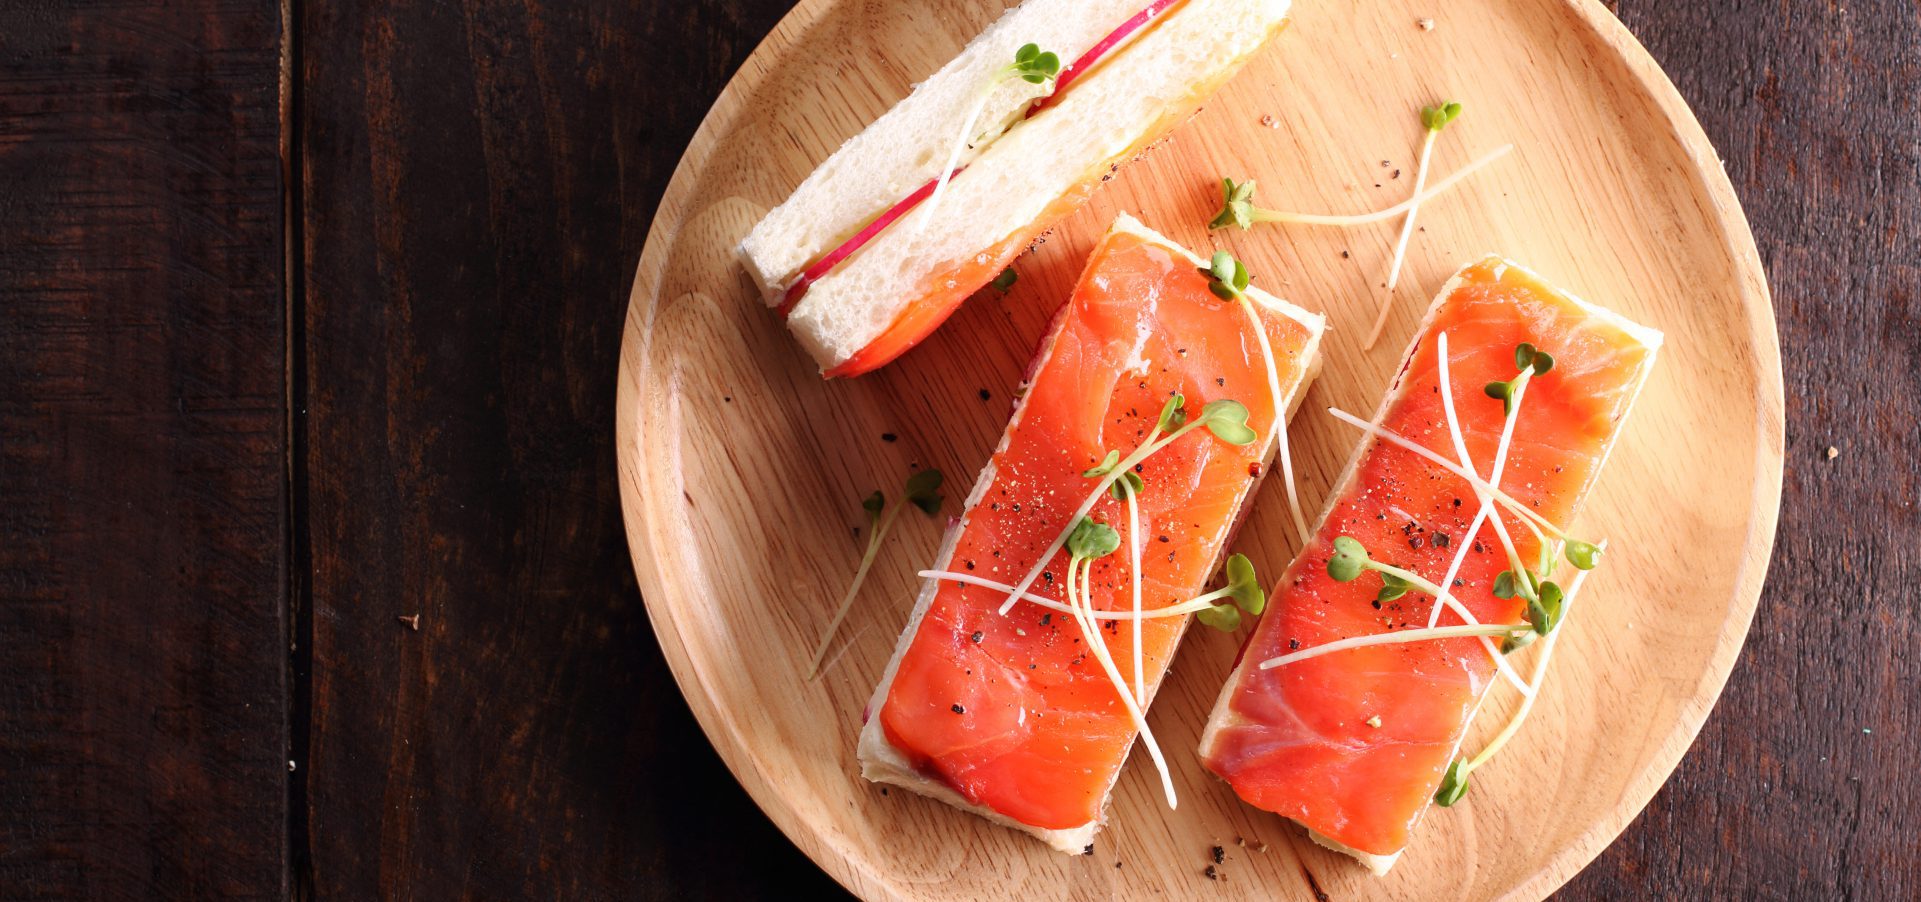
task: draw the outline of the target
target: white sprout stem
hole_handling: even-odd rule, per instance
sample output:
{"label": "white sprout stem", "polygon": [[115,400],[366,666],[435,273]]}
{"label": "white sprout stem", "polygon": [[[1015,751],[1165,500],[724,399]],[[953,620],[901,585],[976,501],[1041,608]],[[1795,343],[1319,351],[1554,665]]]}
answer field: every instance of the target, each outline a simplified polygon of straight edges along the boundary
{"label": "white sprout stem", "polygon": [[1508,636],[1529,631],[1533,626],[1524,623],[1491,625],[1481,624],[1392,631],[1384,633],[1352,637],[1303,649],[1262,661],[1259,666],[1262,670],[1273,669],[1335,652],[1373,646],[1469,637]]}
{"label": "white sprout stem", "polygon": [[[1409,205],[1392,257],[1381,306],[1370,334],[1362,349],[1370,351],[1379,338],[1390,310],[1405,256],[1405,252],[1416,223],[1419,203]],[[1438,129],[1428,129],[1423,142],[1415,179],[1414,198],[1419,198],[1424,188],[1432,151],[1439,134]]]}
{"label": "white sprout stem", "polygon": [[1098,480],[1082,503],[1030,569],[1010,591],[1008,597],[998,609],[1000,615],[1005,616],[1064,546],[1072,530],[1088,513],[1099,499],[1125,471],[1206,422],[1203,418],[1196,418],[1159,441],[1154,440],[1159,433],[1158,422],[1145,442]]}
{"label": "white sprout stem", "polygon": [[1508,143],[1483,156],[1422,192],[1417,192],[1413,197],[1389,207],[1363,214],[1310,214],[1256,209],[1251,215],[1255,222],[1266,222],[1344,227],[1365,225],[1388,220],[1438,196],[1463,179],[1510,152],[1514,145]]}
{"label": "white sprout stem", "polygon": [[[1464,771],[1471,772],[1492,757],[1516,734],[1529,713],[1544,683],[1549,663],[1561,633],[1566,624],[1576,598],[1590,571],[1582,570],[1577,572],[1564,597],[1562,613],[1554,628],[1544,639],[1541,651],[1535,662],[1531,684],[1532,692],[1527,694],[1510,720],[1485,748],[1464,766]],[[1604,539],[1598,546],[1604,549],[1607,543]]]}
{"label": "white sprout stem", "polygon": [[923,232],[937,210],[947,186],[963,152],[970,142],[969,139],[985,106],[1005,78],[997,78],[987,83],[965,121],[946,162],[942,168],[934,189],[926,203],[926,210],[919,222],[916,234]]}
{"label": "white sprout stem", "polygon": [[[1481,624],[1463,604],[1452,596],[1451,592],[1411,571],[1376,561],[1369,561],[1366,567],[1395,576],[1407,582],[1416,589],[1433,596],[1437,601],[1432,610],[1437,611],[1444,605],[1456,611],[1469,626]],[[1531,694],[1532,690],[1526,681],[1492,642],[1483,635],[1480,641],[1500,675],[1524,695]],[[1437,627],[1432,613],[1427,628],[1431,629]],[[1450,570],[1450,575],[1445,582],[1451,586],[1452,574]]]}
{"label": "white sprout stem", "polygon": [[1125,499],[1128,515],[1128,538],[1130,557],[1130,578],[1132,593],[1132,660],[1136,697],[1141,706],[1146,704],[1142,642],[1142,591],[1140,542],[1137,505],[1134,493],[1128,483],[1124,480],[1119,482]]}
{"label": "white sprout stem", "polygon": [[[1459,460],[1460,467],[1472,481],[1479,481],[1478,473],[1467,450],[1455,408],[1451,378],[1451,363],[1448,332],[1438,333],[1436,344],[1438,385],[1450,438]],[[1492,513],[1492,495],[1476,486],[1477,513],[1464,541],[1460,543],[1449,568],[1446,582],[1452,582],[1482,524]],[[1510,444],[1504,439],[1497,449],[1489,485],[1496,488],[1503,472]],[[1431,608],[1429,626],[1437,626],[1441,607]],[[1507,419],[1510,424],[1514,419],[1510,406]],[[1468,622],[1475,622],[1471,616],[1463,615]]]}
{"label": "white sprout stem", "polygon": [[1544,517],[1455,463],[1391,430],[1337,408],[1329,408],[1329,414],[1376,437],[1394,444],[1420,456],[1467,481],[1475,488],[1486,491],[1505,508],[1519,517],[1531,520],[1559,538],[1566,538],[1565,534]]}
{"label": "white sprout stem", "polygon": [[[926,211],[919,220],[916,235],[922,233],[933,219],[944,194],[944,190],[956,171],[961,155],[971,143],[978,120],[988,102],[999,87],[1007,81],[1016,77],[1010,69],[1003,69],[1001,73],[985,84],[958,137],[936,183],[935,187],[926,202]],[[1051,90],[1055,80],[1049,77],[1043,87],[1043,95]]]}
{"label": "white sprout stem", "polygon": [[[1170,770],[1147,722],[1142,708],[1130,693],[1094,620],[1091,616],[1090,586],[1092,561],[1070,563],[1068,574],[1068,596],[1075,618],[1099,664],[1116,690],[1128,714],[1146,747],[1158,772],[1170,809],[1177,809],[1178,803]],[[1081,568],[1082,578],[1081,590],[1077,599],[1073,588],[1076,565]]]}
{"label": "white sprout stem", "polygon": [[1304,547],[1310,536],[1299,501],[1289,445],[1287,416],[1276,365],[1270,342],[1253,304],[1243,295],[1239,301],[1250,321],[1260,347],[1265,365],[1277,439],[1277,452],[1281,462],[1289,508],[1300,544]]}
{"label": "white sprout stem", "polygon": [[[1150,610],[1143,610],[1137,615],[1131,612],[1095,610],[1092,615],[1096,620],[1107,620],[1157,619],[1184,616],[1217,606],[1214,600],[1230,594],[1227,587],[1181,603]],[[916,574],[923,578],[974,586],[1004,593],[1012,593],[1014,586],[961,572],[934,570],[922,570]],[[1072,610],[1062,602],[1028,592],[1021,592],[1019,599],[1053,611],[1070,614]]]}
{"label": "white sprout stem", "polygon": [[[1437,335],[1437,375],[1447,424],[1452,441],[1460,460],[1461,468],[1472,481],[1478,478],[1467,450],[1453,401],[1448,335],[1444,330]],[[1443,581],[1444,585],[1452,585],[1481,527],[1494,513],[1492,495],[1477,490],[1477,512],[1464,537],[1458,544]],[[1501,673],[1526,697],[1532,698],[1533,688],[1525,682],[1490,639],[1483,637],[1480,642]],[[1510,446],[1503,441],[1497,449],[1493,467],[1493,479],[1497,484],[1503,470]],[[1467,624],[1479,623],[1478,619],[1462,604],[1448,604],[1447,608],[1452,610]],[[1438,627],[1443,604],[1431,606],[1427,627]]]}
{"label": "white sprout stem", "polygon": [[878,522],[874,528],[853,580],[813,654],[808,672],[808,680],[819,674],[824,656],[840,626],[849,612],[875,560],[884,537],[891,527],[901,508],[908,502],[903,497]]}
{"label": "white sprout stem", "polygon": [[[1405,252],[1415,225],[1419,204],[1410,204],[1395,250],[1386,284],[1390,293],[1396,288],[1405,257]],[[1439,135],[1439,130],[1429,130],[1424,140],[1415,178],[1414,197],[1419,197],[1424,188],[1433,150]]]}
{"label": "white sprout stem", "polygon": [[[1497,448],[1497,455],[1504,463],[1523,398],[1532,375],[1532,368],[1521,372],[1511,391],[1500,439]],[[1509,560],[1516,579],[1526,590],[1523,594],[1531,598],[1536,594],[1532,576],[1518,554],[1502,518],[1495,516],[1488,518]],[[1474,486],[1478,498],[1484,500],[1490,497],[1495,483],[1483,483],[1489,487]],[[1501,475],[1498,471],[1492,474],[1497,481]]]}

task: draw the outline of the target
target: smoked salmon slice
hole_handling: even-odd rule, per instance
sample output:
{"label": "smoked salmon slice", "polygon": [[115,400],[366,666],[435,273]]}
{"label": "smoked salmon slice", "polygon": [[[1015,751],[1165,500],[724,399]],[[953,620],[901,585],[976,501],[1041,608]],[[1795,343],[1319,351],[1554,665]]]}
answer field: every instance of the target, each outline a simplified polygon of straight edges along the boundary
{"label": "smoked salmon slice", "polygon": [[[1337,640],[1463,622],[1451,609],[1431,618],[1435,598],[1418,590],[1383,601],[1382,579],[1335,580],[1328,570],[1340,537],[1356,540],[1375,558],[1443,586],[1482,624],[1512,624],[1527,616],[1523,597],[1498,597],[1496,586],[1511,560],[1468,479],[1385,437],[1382,429],[1452,462],[1464,451],[1478,474],[1564,532],[1569,529],[1657,355],[1661,334],[1559,291],[1518,265],[1493,256],[1465,267],[1441,290],[1404,358],[1401,370],[1327,507],[1316,534],[1289,566],[1217,702],[1201,741],[1203,763],[1247,802],[1303,824],[1317,841],[1354,855],[1379,873],[1391,866],[1441,786],[1473,716],[1497,673],[1495,645],[1478,638],[1450,638],[1348,648],[1274,667],[1273,659]],[[1496,464],[1508,415],[1492,384],[1516,379],[1522,344],[1552,356],[1548,371],[1531,377],[1516,411],[1504,462]],[[1492,505],[1520,558],[1532,570],[1543,552],[1541,538],[1508,508]],[[1460,438],[1450,426],[1442,392],[1451,390]],[[1447,348],[1448,385],[1442,385],[1438,348]]]}
{"label": "smoked salmon slice", "polygon": [[[1072,559],[1054,543],[1080,519],[1112,526],[1121,550],[1095,561],[1082,587],[1093,611],[1133,611],[1132,543],[1137,543],[1142,611],[1165,608],[1201,595],[1277,442],[1277,432],[1317,363],[1324,319],[1253,289],[1244,292],[1251,306],[1216,296],[1200,260],[1123,214],[1095,249],[1072,295],[1044,339],[1009,425],[939,553],[909,622],[869,706],[858,750],[866,779],[903,786],[1036,835],[1062,851],[1082,852],[1103,820],[1106,800],[1137,733],[1133,711],[1145,708],[1189,619],[1185,616],[1101,620],[1090,637],[1077,617],[1030,599],[1010,602],[1010,590],[1035,573],[1027,594],[1051,602],[1062,601]],[[1238,400],[1246,411],[1244,444],[1231,444],[1204,430],[1189,430],[1114,478],[1135,484],[1135,529],[1126,506],[1086,473],[1150,442],[1177,394],[1193,414]],[[1134,624],[1140,624],[1140,671],[1134,671]],[[1112,673],[1143,694],[1123,696]]]}

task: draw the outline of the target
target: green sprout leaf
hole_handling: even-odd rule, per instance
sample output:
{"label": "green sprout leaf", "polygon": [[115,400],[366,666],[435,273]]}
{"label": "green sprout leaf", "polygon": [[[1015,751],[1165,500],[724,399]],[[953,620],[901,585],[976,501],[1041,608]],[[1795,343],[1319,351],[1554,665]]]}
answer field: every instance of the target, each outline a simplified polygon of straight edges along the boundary
{"label": "green sprout leaf", "polygon": [[1327,569],[1329,576],[1339,582],[1349,582],[1357,579],[1371,561],[1368,553],[1364,546],[1357,540],[1347,536],[1339,536],[1333,542],[1335,554],[1330,558]]}
{"label": "green sprout leaf", "polygon": [[1535,634],[1545,635],[1550,627],[1551,614],[1547,611],[1541,600],[1537,598],[1528,600],[1526,611],[1527,620],[1532,624]]}
{"label": "green sprout leaf", "polygon": [[1107,453],[1095,467],[1083,471],[1083,478],[1094,478],[1104,476],[1113,470],[1120,460],[1120,454],[1118,450],[1109,450]]}
{"label": "green sprout leaf", "polygon": [[1491,398],[1502,400],[1504,416],[1511,414],[1513,394],[1516,386],[1514,381],[1497,381],[1488,383],[1484,388],[1484,394]]}
{"label": "green sprout leaf", "polygon": [[1515,634],[1504,640],[1500,650],[1504,655],[1513,653],[1529,645],[1539,637],[1538,633],[1531,631]]}
{"label": "green sprout leaf", "polygon": [[1185,424],[1186,418],[1184,407],[1185,400],[1182,394],[1176,393],[1170,397],[1164,406],[1158,421],[1158,429],[1164,433],[1175,431]]}
{"label": "green sprout leaf", "polygon": [[1445,771],[1443,780],[1434,798],[1435,803],[1443,807],[1450,807],[1460,801],[1468,788],[1469,776],[1465,759],[1456,758]]}
{"label": "green sprout leaf", "polygon": [[1512,599],[1517,593],[1517,587],[1515,575],[1512,571],[1503,571],[1496,577],[1492,591],[1495,597],[1503,599]]}
{"label": "green sprout leaf", "polygon": [[1233,445],[1244,446],[1254,442],[1258,436],[1256,432],[1246,425],[1249,413],[1245,405],[1230,399],[1221,399],[1208,403],[1203,410],[1203,417],[1206,422],[1206,428],[1221,440]]}
{"label": "green sprout leaf", "polygon": [[1412,586],[1408,581],[1391,573],[1381,572],[1383,587],[1377,594],[1377,600],[1384,602],[1397,599],[1407,594]]}
{"label": "green sprout leaf", "polygon": [[1430,131],[1438,132],[1460,115],[1462,107],[1458,102],[1444,101],[1443,103],[1428,107],[1423,107],[1420,113],[1422,124]]}
{"label": "green sprout leaf", "polygon": [[1004,295],[1017,283],[1019,276],[1017,271],[1011,267],[1007,267],[991,281],[991,285],[996,291]]}
{"label": "green sprout leaf", "polygon": [[1254,209],[1252,201],[1256,183],[1251,180],[1239,183],[1234,182],[1231,178],[1222,178],[1223,207],[1208,224],[1209,229],[1218,229],[1233,225],[1246,229],[1251,228],[1254,223]]}
{"label": "green sprout leaf", "polygon": [[879,518],[885,506],[885,497],[883,492],[877,490],[862,501],[862,508],[868,513],[870,524]]}
{"label": "green sprout leaf", "polygon": [[1208,273],[1214,280],[1231,284],[1233,280],[1236,265],[1236,261],[1232,254],[1224,250],[1214,252],[1211,258]]}
{"label": "green sprout leaf", "polygon": [[1566,544],[1565,555],[1568,561],[1581,570],[1592,570],[1598,563],[1603,551],[1598,546],[1579,540],[1569,539]]}
{"label": "green sprout leaf", "polygon": [[1035,43],[1027,43],[1016,51],[1014,63],[1009,67],[1009,71],[1030,83],[1039,84],[1055,77],[1059,73],[1060,64],[1058,56],[1054,52],[1042,51]]}
{"label": "green sprout leaf", "polygon": [[1259,615],[1264,611],[1266,596],[1261,588],[1254,566],[1244,554],[1235,553],[1229,557],[1225,569],[1228,580],[1229,595],[1233,598],[1240,609],[1251,615]]}
{"label": "green sprout leaf", "polygon": [[1144,483],[1140,475],[1130,470],[1122,473],[1109,488],[1116,500],[1125,501],[1130,493],[1138,496],[1144,487]]}
{"label": "green sprout leaf", "polygon": [[1106,525],[1084,517],[1079,522],[1069,536],[1066,546],[1073,558],[1077,560],[1097,559],[1113,553],[1120,546],[1120,538],[1117,532]]}
{"label": "green sprout leaf", "polygon": [[1252,281],[1246,267],[1225,250],[1214,253],[1208,266],[1199,271],[1209,279],[1208,290],[1223,300],[1238,300]]}
{"label": "green sprout leaf", "polygon": [[1241,621],[1241,612],[1232,604],[1223,603],[1200,611],[1196,614],[1197,619],[1206,626],[1225,632],[1233,632],[1239,628]]}
{"label": "green sprout leaf", "polygon": [[1535,346],[1527,342],[1522,342],[1515,347],[1515,359],[1516,369],[1525,370],[1531,366],[1537,353]]}
{"label": "green sprout leaf", "polygon": [[1555,362],[1553,356],[1545,352],[1537,352],[1534,357],[1533,364],[1533,368],[1535,375],[1543,375],[1552,369]]}
{"label": "green sprout leaf", "polygon": [[930,468],[913,474],[905,483],[904,494],[908,501],[930,516],[939,514],[944,498],[938,493],[944,479],[942,472],[937,469]]}
{"label": "green sprout leaf", "polygon": [[1536,632],[1544,635],[1558,626],[1565,607],[1564,591],[1555,583],[1550,581],[1541,583],[1538,601],[1530,604],[1530,612],[1538,607],[1543,615],[1544,622],[1535,622]]}

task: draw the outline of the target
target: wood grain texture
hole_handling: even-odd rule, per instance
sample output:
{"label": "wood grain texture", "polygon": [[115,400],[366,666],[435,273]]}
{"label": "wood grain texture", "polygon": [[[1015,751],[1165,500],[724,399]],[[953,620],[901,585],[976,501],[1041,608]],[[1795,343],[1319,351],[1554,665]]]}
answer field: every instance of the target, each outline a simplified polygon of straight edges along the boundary
{"label": "wood grain texture", "polygon": [[1921,753],[1921,660],[1910,651],[1921,638],[1921,569],[1912,550],[1921,531],[1921,463],[1912,449],[1921,427],[1921,285],[1921,6],[1912,2],[1621,4],[1621,16],[1669,71],[1713,138],[1748,212],[1771,277],[1782,338],[1788,421],[1782,527],[1764,601],[1728,689],[1688,758],[1630,831],[1568,887],[1570,897],[1912,899],[1921,896],[1921,786],[1911,770]]}
{"label": "wood grain texture", "polygon": [[279,898],[287,886],[286,479],[279,21],[274,3],[106,3],[81,11],[40,3],[0,3],[0,898]]}
{"label": "wood grain texture", "polygon": [[[317,898],[672,898],[754,895],[761,874],[739,866],[742,849],[782,843],[703,745],[654,649],[620,535],[610,434],[614,364],[629,277],[652,206],[706,101],[681,85],[725,77],[730,36],[767,27],[722,9],[658,4],[418,3],[365,6],[307,5],[302,13],[303,197],[314,662],[308,791],[313,885]],[[395,619],[419,614],[418,632]]]}
{"label": "wood grain texture", "polygon": [[[638,269],[617,406],[623,500],[648,611],[690,704],[736,774],[789,836],[855,893],[878,898],[1146,896],[1161,893],[1259,897],[1312,884],[1340,898],[1540,896],[1560,885],[1606,845],[1656,790],[1704,719],[1742,643],[1772,541],[1782,453],[1780,380],[1773,317],[1755,249],[1717,157],[1653,62],[1598,6],[1517,0],[1452,6],[1433,31],[1417,27],[1418,7],[1400,2],[1298,7],[1294,26],[1173,138],[1127,170],[1020,265],[1023,278],[1007,298],[979,297],[911,355],[866,379],[825,384],[744,285],[730,248],[823,155],[974,34],[1000,5],[951,6],[940,20],[913,4],[802,3],[747,62],[695,137],[666,195]],[[807,653],[858,549],[822,539],[847,527],[852,500],[921,462],[969,474],[986,458],[1005,416],[976,402],[977,385],[1005,399],[1092,241],[1122,209],[1194,247],[1229,245],[1271,289],[1333,317],[1325,369],[1304,408],[1371,409],[1423,304],[1404,300],[1381,347],[1361,351],[1392,229],[1262,231],[1209,237],[1203,230],[1223,173],[1258,176],[1267,195],[1304,209],[1369,209],[1405,196],[1413,123],[1378,111],[1387,95],[1404,111],[1436,96],[1457,96],[1473,111],[1447,132],[1457,161],[1508,139],[1521,146],[1514,162],[1425,213],[1408,272],[1415,285],[1436,285],[1464,258],[1494,246],[1585,295],[1665,330],[1675,351],[1662,361],[1582,523],[1618,543],[1532,723],[1467,805],[1430,818],[1394,873],[1381,881],[1241,803],[1187,754],[1170,756],[1184,805],[1161,810],[1144,767],[1122,775],[1109,825],[1089,857],[1062,857],[1018,835],[919,798],[890,799],[857,779],[851,739],[933,538],[931,527],[888,547],[866,594],[870,623],[824,680],[802,682]],[[1235,650],[1228,636],[1191,639],[1151,715],[1164,747],[1189,749]],[[1356,438],[1315,416],[1291,430],[1306,499],[1321,498]],[[1258,505],[1238,545],[1271,574],[1291,556],[1273,505]],[[1238,835],[1274,851],[1231,853],[1225,882],[1203,873],[1209,847]],[[1689,571],[1670,565],[1674,546],[1687,547]],[[1716,410],[1718,430],[1699,429],[1701,409]]]}

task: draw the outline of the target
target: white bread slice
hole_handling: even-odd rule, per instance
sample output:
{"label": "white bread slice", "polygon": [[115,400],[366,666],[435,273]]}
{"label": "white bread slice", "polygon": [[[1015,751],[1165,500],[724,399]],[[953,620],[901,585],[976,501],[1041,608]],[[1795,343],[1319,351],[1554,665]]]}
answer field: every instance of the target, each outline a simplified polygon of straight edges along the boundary
{"label": "white bread slice", "polygon": [[[1498,267],[1518,269],[1543,285],[1554,285],[1531,269],[1495,254],[1487,254],[1461,266],[1437,292],[1401,354],[1395,382],[1388,388],[1370,421],[1379,427],[1394,403],[1406,393],[1402,380],[1421,342],[1426,340],[1444,302],[1460,287],[1465,271],[1481,262],[1494,262]],[[1654,359],[1665,338],[1660,331],[1633,321],[1609,309],[1591,303],[1565,290],[1557,289],[1557,293],[1600,322],[1617,329],[1648,349],[1650,354],[1621,417],[1625,420],[1652,370]],[[1227,677],[1197,746],[1203,759],[1208,758],[1220,731],[1242,720],[1230,705],[1231,698],[1249,669],[1260,666],[1256,656],[1245,654]],[[1313,531],[1318,535],[1332,511],[1359,478],[1359,466],[1376,443],[1372,436],[1364,436],[1355,446],[1314,522]],[[1309,839],[1321,846],[1353,857],[1377,876],[1386,875],[1404,850],[1380,855],[1357,849],[1310,829]],[[1615,444],[1610,441],[1596,470],[1602,469]],[[1284,582],[1301,563],[1298,557],[1281,577]],[[1460,755],[1458,745],[1450,758]]]}
{"label": "white bread slice", "polygon": [[906,310],[934,290],[971,292],[996,273],[977,271],[960,284],[954,270],[969,264],[984,265],[1014,242],[1031,241],[1034,226],[1050,224],[1071,210],[1100,179],[1184,119],[1284,23],[1289,0],[1188,0],[1170,9],[1124,49],[1076,80],[1050,107],[991,142],[969,168],[952,178],[940,203],[924,202],[882,231],[860,251],[810,287],[791,312],[787,323],[803,346],[826,371],[848,360],[885,332]]}
{"label": "white bread slice", "polygon": [[[1009,10],[974,38],[960,53],[888,111],[842,145],[752,229],[739,247],[741,259],[771,305],[779,300],[787,285],[806,267],[851,236],[867,222],[939,175],[990,73],[1012,61],[1018,48],[1030,42],[1070,63],[1147,4],[1148,0],[1028,0]],[[982,111],[975,134],[995,132],[1044,89],[1016,78],[995,88]],[[959,162],[969,163],[980,149],[968,149]]]}
{"label": "white bread slice", "polygon": [[[1107,802],[1104,795],[1100,819],[1068,830],[1033,827],[969,802],[945,784],[923,775],[889,742],[877,716],[888,695],[901,660],[912,643],[939,587],[931,580],[923,584],[912,613],[866,709],[868,716],[860,734],[857,754],[862,766],[862,776],[869,781],[901,786],[1001,824],[1033,835],[1060,852],[1074,854],[1086,848],[1105,821]],[[1326,325],[1323,315],[1312,313],[1256,288],[1249,288],[1246,295],[1263,309],[1300,322],[1311,336],[1300,354],[1305,363],[1298,377],[1281,385],[1287,422],[1298,407],[1307,385],[1317,376],[1321,365],[1320,348]],[[973,511],[993,485],[995,473],[992,454],[965,501],[962,515],[948,528],[931,569],[949,570],[953,551]],[[1117,218],[1110,231],[1136,234],[1188,258],[1196,266],[1206,265],[1200,258],[1124,213]],[[1066,317],[1058,315],[1049,334],[1044,338],[1028,373],[1039,373],[1051,357]],[[1017,393],[1019,399],[994,455],[1003,451],[1023,417],[1028,396],[1025,384]],[[1264,437],[1263,479],[1278,443],[1276,431],[1270,430]],[[1152,675],[1148,687],[1150,704],[1165,675],[1166,666]],[[1260,488],[1257,484],[1250,488],[1239,515],[1244,518]],[[1209,569],[1219,567],[1231,542],[1225,542]]]}

